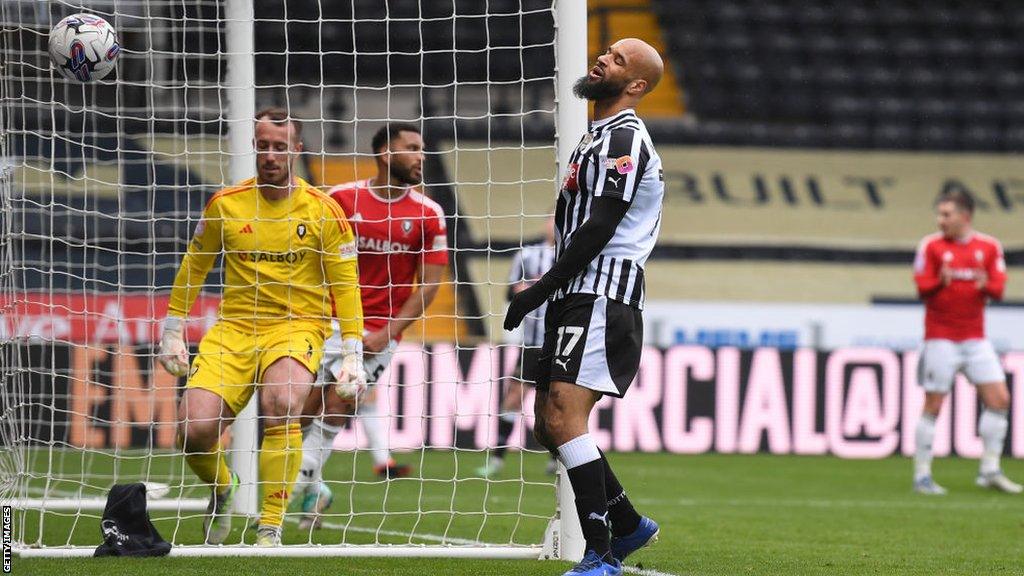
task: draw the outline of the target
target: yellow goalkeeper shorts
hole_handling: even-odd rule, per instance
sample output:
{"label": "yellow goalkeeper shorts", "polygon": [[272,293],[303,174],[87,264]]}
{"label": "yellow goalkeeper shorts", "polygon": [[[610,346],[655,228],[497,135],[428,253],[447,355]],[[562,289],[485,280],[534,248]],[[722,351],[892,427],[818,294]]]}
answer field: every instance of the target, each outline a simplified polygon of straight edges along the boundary
{"label": "yellow goalkeeper shorts", "polygon": [[284,357],[291,357],[303,364],[312,374],[316,374],[324,348],[324,331],[302,322],[291,322],[272,330],[263,330],[257,333],[243,332],[218,321],[206,334],[200,342],[198,352],[192,362],[186,388],[206,389],[220,396],[236,416],[245,407],[255,390],[256,383],[260,382],[264,371],[276,361]]}

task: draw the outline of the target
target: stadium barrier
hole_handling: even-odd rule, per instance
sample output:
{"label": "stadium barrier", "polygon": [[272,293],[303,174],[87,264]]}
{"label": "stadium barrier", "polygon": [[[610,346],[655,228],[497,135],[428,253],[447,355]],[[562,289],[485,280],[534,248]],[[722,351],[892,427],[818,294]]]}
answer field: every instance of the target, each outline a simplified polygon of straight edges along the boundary
{"label": "stadium barrier", "polygon": [[[682,454],[719,453],[827,454],[852,458],[875,458],[912,454],[916,419],[924,396],[917,382],[918,352],[874,347],[842,347],[834,350],[684,346],[645,347],[639,374],[629,395],[620,401],[602,400],[593,416],[592,433],[602,449],[618,451],[665,451]],[[2,331],[30,339],[22,351],[32,409],[32,440],[92,448],[142,446],[173,447],[174,405],[180,383],[156,367],[153,355],[154,326],[152,308],[159,298],[109,295],[86,298],[54,296],[47,302],[38,301],[3,321]],[[404,343],[382,380],[391,419],[390,442],[394,449],[483,449],[494,443],[502,384],[513,375],[520,350],[512,344],[460,347],[451,343]],[[983,449],[975,427],[979,406],[974,388],[961,378],[937,424],[935,454],[978,457]],[[1007,453],[1024,457],[1024,352],[1014,351],[1002,355],[1013,396]],[[512,438],[517,447],[530,440],[532,392]],[[359,447],[354,430],[346,429],[334,444],[341,451]],[[208,320],[216,307],[216,299],[205,298],[198,308]],[[195,342],[204,322],[196,322],[189,339]]]}

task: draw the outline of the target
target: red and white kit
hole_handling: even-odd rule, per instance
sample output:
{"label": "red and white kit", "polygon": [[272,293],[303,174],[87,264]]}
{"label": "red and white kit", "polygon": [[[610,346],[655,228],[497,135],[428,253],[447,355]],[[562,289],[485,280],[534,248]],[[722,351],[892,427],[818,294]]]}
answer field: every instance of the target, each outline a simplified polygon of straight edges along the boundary
{"label": "red and white kit", "polygon": [[[950,240],[937,233],[925,237],[920,243],[914,263],[914,276],[919,295],[925,301],[925,341],[921,357],[919,381],[930,392],[947,392],[951,389],[956,373],[962,371],[974,385],[1005,381],[1005,374],[990,342],[985,339],[984,312],[987,301],[1002,299],[1006,281],[1006,271],[1002,248],[997,239],[987,235],[975,232],[964,240]],[[943,266],[950,270],[951,280],[944,287],[941,277]],[[986,280],[979,286],[979,279]]]}
{"label": "red and white kit", "polygon": [[[369,179],[335,186],[328,193],[340,204],[355,234],[357,242],[359,277],[365,329],[370,332],[384,328],[409,298],[416,284],[418,272],[423,264],[444,265],[448,262],[446,228],[443,210],[437,203],[411,188],[407,188],[401,196],[391,199],[380,196],[371,189]],[[367,359],[365,365],[369,383],[374,383],[388,364],[401,336],[396,333],[385,350]],[[332,362],[340,362],[340,337],[337,331],[327,340],[322,368],[330,370]]]}

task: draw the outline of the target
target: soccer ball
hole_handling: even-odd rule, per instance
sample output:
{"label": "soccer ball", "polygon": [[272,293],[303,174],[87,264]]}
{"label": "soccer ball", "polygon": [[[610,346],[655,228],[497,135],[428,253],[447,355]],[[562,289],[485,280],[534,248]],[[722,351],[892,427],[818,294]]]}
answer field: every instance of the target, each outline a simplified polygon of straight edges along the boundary
{"label": "soccer ball", "polygon": [[114,28],[102,18],[89,14],[75,14],[62,19],[50,32],[48,49],[51,60],[59,73],[68,80],[83,82],[95,81],[103,78],[113,70],[120,50],[120,46]]}

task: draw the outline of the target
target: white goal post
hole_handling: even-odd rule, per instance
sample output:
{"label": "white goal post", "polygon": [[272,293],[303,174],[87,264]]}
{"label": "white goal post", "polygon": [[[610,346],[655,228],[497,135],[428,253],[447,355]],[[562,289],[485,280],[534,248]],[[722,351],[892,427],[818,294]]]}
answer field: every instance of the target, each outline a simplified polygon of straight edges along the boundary
{"label": "white goal post", "polygon": [[[542,451],[529,443],[528,409],[519,417],[513,445],[521,456],[496,480],[472,475],[493,444],[502,387],[518,354],[518,345],[502,340],[500,321],[510,253],[540,234],[536,226],[552,209],[536,205],[539,188],[553,197],[562,169],[587,122],[587,104],[572,95],[572,85],[587,69],[587,0],[442,0],[353,0],[349,14],[336,14],[321,0],[313,12],[294,15],[285,0],[68,0],[50,3],[27,0],[0,2],[0,493],[0,504],[13,506],[16,553],[24,557],[90,557],[99,541],[99,519],[112,484],[146,482],[150,514],[176,556],[368,556],[579,560],[585,548],[564,468],[552,480],[544,476]],[[434,345],[418,343],[427,333],[409,334],[390,371],[393,448],[423,471],[412,478],[378,482],[368,477],[363,437],[353,427],[338,438],[334,484],[338,503],[320,531],[276,548],[256,548],[244,533],[226,545],[205,546],[195,532],[206,509],[209,489],[191,473],[174,441],[174,402],[183,383],[161,371],[152,355],[174,270],[211,192],[254,175],[253,117],[258,107],[281,105],[307,125],[304,169],[314,184],[335,185],[339,174],[369,177],[368,134],[387,121],[422,122],[429,150],[424,174],[452,192],[448,215],[456,322],[479,322],[483,332]],[[78,85],[51,72],[44,48],[49,26],[76,11],[100,14],[117,29],[123,45],[117,72],[98,83]],[[230,433],[229,466],[243,480],[234,512],[249,519],[258,514],[259,411],[255,399],[240,413]],[[217,298],[213,289],[198,299],[188,333],[190,346],[216,320]],[[294,30],[352,34],[347,48],[296,35]],[[261,25],[283,31],[283,53],[260,43]],[[539,76],[524,72],[540,52],[549,51],[554,70]],[[418,59],[420,85],[393,75],[408,58]],[[423,36],[428,26],[450,28],[448,47]],[[294,69],[315,70],[310,59],[319,61],[320,80],[290,79]],[[383,61],[382,83],[365,82],[358,76]],[[400,35],[419,26],[419,52],[410,51]],[[447,59],[453,76],[433,83],[434,65]],[[494,208],[518,190],[517,214]],[[483,29],[481,45],[459,36],[472,27]],[[517,60],[519,77],[506,77],[501,62]],[[384,34],[362,44],[364,25]],[[294,505],[286,518],[285,533],[294,529]],[[466,313],[467,293],[482,301]],[[484,62],[468,82],[459,75]],[[530,27],[547,21],[547,37]],[[206,287],[220,283],[216,265]]]}

